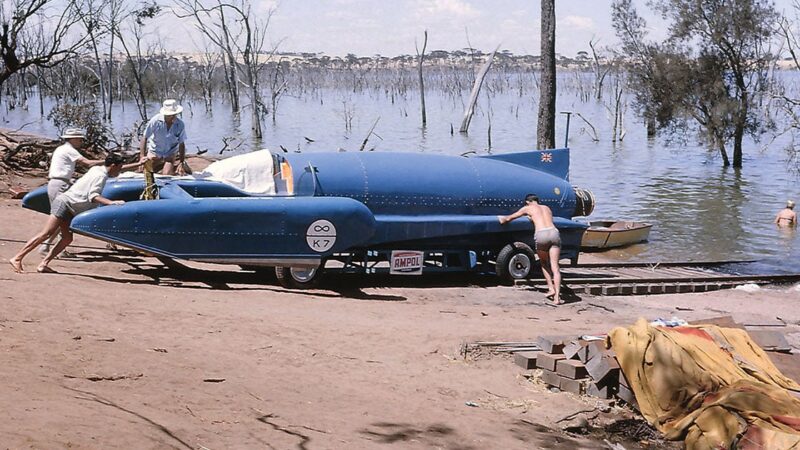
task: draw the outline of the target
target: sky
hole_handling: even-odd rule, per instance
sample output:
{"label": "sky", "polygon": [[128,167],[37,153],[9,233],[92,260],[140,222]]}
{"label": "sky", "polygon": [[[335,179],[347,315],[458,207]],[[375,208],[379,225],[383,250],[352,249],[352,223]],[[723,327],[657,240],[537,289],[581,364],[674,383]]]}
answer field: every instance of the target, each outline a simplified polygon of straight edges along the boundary
{"label": "sky", "polygon": [[[279,51],[308,52],[321,52],[330,56],[343,56],[351,52],[359,56],[415,54],[415,41],[421,45],[424,30],[428,30],[428,50],[453,50],[467,47],[467,35],[473,47],[489,52],[498,46],[515,54],[540,54],[540,2],[535,0],[252,0],[254,11],[264,17],[270,8],[276,9],[269,27],[269,38],[272,43],[280,43]],[[617,42],[611,23],[611,0],[557,0],[556,51],[565,56],[574,57],[578,51],[589,51],[589,40],[599,40],[599,47],[613,47]],[[169,50],[190,51],[198,49],[189,25],[183,24],[188,32],[171,35],[168,46]],[[660,18],[649,11],[643,0],[634,0],[640,12],[647,20],[651,36],[656,39],[667,35]],[[159,29],[174,29],[176,19],[170,15],[159,20]],[[778,11],[791,11],[791,0],[775,1]]]}

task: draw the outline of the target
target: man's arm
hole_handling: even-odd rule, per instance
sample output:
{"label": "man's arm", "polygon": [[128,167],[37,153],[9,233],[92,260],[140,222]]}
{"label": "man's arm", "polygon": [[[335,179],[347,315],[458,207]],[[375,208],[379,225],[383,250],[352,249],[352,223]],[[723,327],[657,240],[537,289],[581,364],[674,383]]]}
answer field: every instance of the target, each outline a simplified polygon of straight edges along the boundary
{"label": "man's arm", "polygon": [[140,161],[127,164],[123,165],[121,169],[121,171],[127,171],[132,169],[136,169],[142,166],[147,162],[148,158],[145,157],[144,159],[140,159]]}
{"label": "man's arm", "polygon": [[185,175],[184,165],[185,157],[185,144],[187,137],[185,123],[181,121],[182,126],[179,137],[179,145],[178,149],[179,157],[177,163],[177,171],[178,175]]}
{"label": "man's arm", "polygon": [[146,156],[147,150],[147,141],[152,134],[153,120],[152,118],[146,125],[141,138],[139,146],[140,146],[140,160],[144,160]]}
{"label": "man's arm", "polygon": [[182,141],[179,145],[178,150],[177,173],[180,175],[185,175],[184,165],[185,157],[185,145]]}
{"label": "man's arm", "polygon": [[143,136],[140,140],[140,160],[144,160],[145,159],[146,151],[146,144],[147,138]]}
{"label": "man's arm", "polygon": [[498,221],[499,219],[500,224],[504,224],[514,220],[527,214],[526,213],[525,207],[523,207],[516,212],[510,215],[506,216],[498,216]]}
{"label": "man's arm", "polygon": [[95,196],[92,200],[93,202],[98,203],[102,205],[121,205],[125,203],[125,201],[121,200],[111,200],[102,196],[98,195],[99,196]]}
{"label": "man's arm", "polygon": [[76,161],[79,164],[84,166],[91,167],[99,165],[104,163],[104,160],[92,160],[82,157]]}

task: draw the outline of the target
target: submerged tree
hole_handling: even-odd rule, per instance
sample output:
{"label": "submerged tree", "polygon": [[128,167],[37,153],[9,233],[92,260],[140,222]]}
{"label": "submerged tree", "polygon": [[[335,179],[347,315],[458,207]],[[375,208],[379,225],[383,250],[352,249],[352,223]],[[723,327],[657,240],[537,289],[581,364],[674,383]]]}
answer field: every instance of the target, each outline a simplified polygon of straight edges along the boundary
{"label": "submerged tree", "polygon": [[424,39],[421,53],[415,41],[415,46],[417,54],[418,70],[418,76],[420,92],[422,126],[425,127],[427,123],[426,114],[424,85],[423,74],[423,64],[425,56],[425,52],[427,47],[428,34],[426,29],[424,32]]}
{"label": "submerged tree", "polygon": [[647,41],[644,21],[637,13],[630,0],[615,0],[612,5],[612,19],[617,34],[623,44],[623,50],[632,62],[631,83],[640,112],[648,121],[653,120],[660,129],[677,131],[684,129],[681,125],[693,120],[705,129],[711,145],[718,148],[725,167],[731,164],[726,147],[729,141],[733,142],[733,167],[742,167],[742,141],[746,133],[756,136],[764,125],[757,118],[757,97],[768,90],[767,71],[772,59],[768,49],[778,17],[771,2],[766,0],[652,0],[647,3],[658,10],[669,22],[668,39],[660,44]]}
{"label": "submerged tree", "polygon": [[249,91],[251,114],[251,127],[255,137],[262,138],[261,112],[264,107],[261,97],[260,84],[260,74],[266,63],[273,57],[277,50],[277,45],[269,52],[265,52],[266,36],[270,20],[275,10],[270,8],[262,17],[252,11],[251,0],[241,0],[237,2],[210,1],[207,6],[200,0],[177,0],[181,10],[175,13],[179,17],[194,17],[196,27],[224,54],[223,67],[234,113],[239,114],[239,98],[238,84],[242,82]]}

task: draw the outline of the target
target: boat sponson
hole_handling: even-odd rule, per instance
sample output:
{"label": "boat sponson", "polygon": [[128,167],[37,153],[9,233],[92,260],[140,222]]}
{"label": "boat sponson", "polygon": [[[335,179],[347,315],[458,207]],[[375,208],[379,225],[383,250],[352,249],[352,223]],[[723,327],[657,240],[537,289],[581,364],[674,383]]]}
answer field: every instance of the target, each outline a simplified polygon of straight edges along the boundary
{"label": "boat sponson", "polygon": [[[75,232],[159,255],[181,259],[234,263],[239,260],[251,262],[259,259],[276,260],[319,259],[332,253],[363,244],[371,238],[375,229],[375,220],[371,212],[361,203],[350,198],[276,197],[177,199],[129,202],[123,205],[101,207],[76,216],[70,226]],[[314,251],[308,235],[311,225],[319,220],[327,220],[336,228],[323,237],[333,240],[332,246],[321,251]]]}

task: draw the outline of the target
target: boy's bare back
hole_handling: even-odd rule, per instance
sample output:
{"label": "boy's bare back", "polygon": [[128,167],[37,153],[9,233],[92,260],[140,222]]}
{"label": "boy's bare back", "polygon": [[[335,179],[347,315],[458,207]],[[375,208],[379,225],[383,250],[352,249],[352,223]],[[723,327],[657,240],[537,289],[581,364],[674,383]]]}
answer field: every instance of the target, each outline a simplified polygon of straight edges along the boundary
{"label": "boy's bare back", "polygon": [[536,230],[540,230],[554,227],[552,211],[548,206],[542,205],[536,203],[532,203],[523,207],[520,211],[527,215],[533,223]]}

